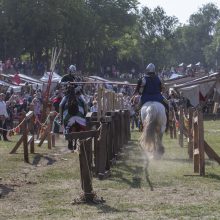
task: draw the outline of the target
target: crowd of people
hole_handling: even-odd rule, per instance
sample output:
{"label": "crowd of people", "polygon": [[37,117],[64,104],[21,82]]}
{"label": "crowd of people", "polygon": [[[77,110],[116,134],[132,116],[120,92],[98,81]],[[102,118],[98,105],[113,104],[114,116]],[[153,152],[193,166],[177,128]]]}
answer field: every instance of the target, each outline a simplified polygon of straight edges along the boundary
{"label": "crowd of people", "polygon": [[[68,69],[68,73],[62,77],[61,81],[51,93],[48,101],[51,111],[56,111],[58,114],[54,121],[54,132],[59,133],[63,128],[66,133],[73,131],[73,127],[77,131],[85,130],[86,125],[85,116],[87,112],[98,112],[97,97],[97,84],[88,84],[84,85],[79,83],[86,80],[82,76],[78,75],[75,65],[70,65]],[[35,120],[35,133],[40,126],[40,122],[42,122],[43,104],[45,96],[45,91],[35,87],[35,90],[30,84],[26,83],[22,88],[21,92],[17,93],[12,90],[1,94],[0,95],[0,125],[3,129],[2,134],[4,141],[8,141],[8,131],[15,127],[20,123],[24,114],[31,110],[34,112]],[[131,129],[141,128],[141,123],[139,113],[139,111],[144,102],[151,101],[158,101],[162,103],[168,111],[168,104],[164,96],[162,96],[162,84],[159,78],[155,72],[155,67],[153,64],[149,64],[146,69],[146,75],[139,80],[136,89],[128,85],[121,85],[105,83],[104,86],[108,89],[120,94],[123,97],[124,107],[130,110],[131,122]],[[69,143],[70,150],[74,147],[72,143]],[[76,84],[70,84],[74,82]]]}
{"label": "crowd of people", "polygon": [[[4,141],[9,141],[9,131],[15,127],[22,121],[22,117],[30,110],[34,112],[35,120],[35,133],[40,126],[40,122],[42,122],[43,103],[45,98],[45,91],[43,91],[37,87],[33,87],[31,83],[26,83],[22,87],[21,91],[17,92],[12,89],[4,93],[0,93],[0,126],[2,129],[2,136]],[[76,86],[74,86],[72,91],[71,92],[71,86],[69,86],[69,82],[75,81],[80,82],[85,81],[83,77],[77,74],[76,67],[75,65],[71,65],[68,69],[68,73],[62,77],[61,82],[62,83],[58,83],[54,90],[51,93],[48,101],[51,111],[56,111],[57,113],[61,113],[62,116],[60,121],[65,125],[64,127],[68,130],[67,126],[71,127],[68,123],[68,117],[66,113],[65,109],[67,109],[69,104],[67,101],[67,94],[69,95],[73,91],[79,101],[80,108],[81,113],[76,113],[80,115],[78,115],[72,122],[77,122],[81,126],[85,126],[85,119],[83,119],[85,115],[89,110],[94,112],[98,111],[97,102],[97,85],[93,84],[84,86],[80,85],[80,83]],[[112,87],[110,88],[117,92],[120,92],[126,96],[131,93],[129,86],[112,86],[108,84],[104,84],[106,88]]]}

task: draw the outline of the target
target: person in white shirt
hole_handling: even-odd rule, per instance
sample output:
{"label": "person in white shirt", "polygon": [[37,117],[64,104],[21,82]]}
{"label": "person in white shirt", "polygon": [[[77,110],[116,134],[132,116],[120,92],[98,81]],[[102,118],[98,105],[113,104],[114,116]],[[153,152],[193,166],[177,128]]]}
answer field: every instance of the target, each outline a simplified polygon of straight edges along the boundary
{"label": "person in white shirt", "polygon": [[98,112],[98,105],[96,100],[94,100],[93,103],[93,105],[90,109],[91,112]]}
{"label": "person in white shirt", "polygon": [[4,101],[5,95],[6,94],[2,93],[0,95],[0,128],[2,128],[1,131],[3,138],[4,141],[9,141],[7,137],[7,133],[6,120],[4,119],[8,118],[7,108],[6,106],[6,102]]}

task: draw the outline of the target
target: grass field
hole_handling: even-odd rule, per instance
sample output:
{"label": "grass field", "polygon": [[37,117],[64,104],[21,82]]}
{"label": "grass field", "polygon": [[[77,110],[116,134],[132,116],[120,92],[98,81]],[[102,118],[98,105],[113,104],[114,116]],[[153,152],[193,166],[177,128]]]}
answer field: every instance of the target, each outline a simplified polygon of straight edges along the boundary
{"label": "grass field", "polygon": [[[184,148],[179,148],[177,140],[170,140],[168,136],[165,136],[164,141],[166,148],[165,154],[161,160],[157,161],[151,160],[148,168],[149,178],[147,182],[143,171],[144,155],[138,144],[139,133],[133,130],[132,135],[132,139],[127,146],[125,146],[121,155],[115,166],[111,168],[111,177],[106,180],[100,181],[95,178],[93,180],[93,188],[99,198],[103,197],[105,203],[97,205],[79,204],[81,205],[73,205],[72,201],[80,195],[81,191],[79,168],[78,154],[68,152],[65,148],[61,146],[49,151],[45,146],[40,148],[36,146],[36,153],[30,156],[30,164],[24,164],[21,148],[17,154],[10,155],[9,152],[13,147],[17,138],[13,137],[13,142],[7,143],[0,141],[0,220],[17,219],[21,220],[28,219],[69,219],[115,219],[119,220],[130,219],[220,219],[220,167],[215,161],[206,160],[206,176],[204,177],[193,175],[193,163],[188,159],[186,143]],[[214,150],[220,155],[220,125],[219,121],[205,121],[205,139]],[[149,182],[152,184],[153,192],[149,186]]]}

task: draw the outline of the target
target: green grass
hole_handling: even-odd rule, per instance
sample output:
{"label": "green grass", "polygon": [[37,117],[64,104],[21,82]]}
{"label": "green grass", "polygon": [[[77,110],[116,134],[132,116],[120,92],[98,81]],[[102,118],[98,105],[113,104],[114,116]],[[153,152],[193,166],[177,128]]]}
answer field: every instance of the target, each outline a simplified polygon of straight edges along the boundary
{"label": "green grass", "polygon": [[[15,143],[6,143],[0,141],[0,187],[8,192],[2,197],[0,197],[0,220],[7,219],[100,219],[116,219],[120,220],[129,219],[220,219],[220,167],[217,163],[206,158],[206,177],[201,177],[193,174],[193,163],[188,158],[186,140],[183,149],[178,144],[178,140],[170,139],[168,135],[164,136],[165,153],[162,159],[157,161],[151,160],[148,167],[149,178],[146,180],[143,167],[145,159],[144,155],[139,146],[138,141],[140,133],[133,131],[131,140],[128,145],[124,147],[120,157],[115,166],[111,167],[111,176],[106,180],[100,181],[94,177],[93,182],[93,188],[99,198],[103,197],[106,202],[98,205],[90,205],[86,204],[72,205],[72,201],[80,195],[81,189],[78,154],[64,153],[60,147],[49,151],[45,146],[40,148],[36,147],[36,154],[30,156],[30,164],[24,164],[22,150],[20,148],[17,154],[10,155],[9,153]],[[204,126],[205,130],[205,139],[212,148],[220,155],[220,125],[219,121],[206,121]],[[149,181],[154,190],[150,190]]]}

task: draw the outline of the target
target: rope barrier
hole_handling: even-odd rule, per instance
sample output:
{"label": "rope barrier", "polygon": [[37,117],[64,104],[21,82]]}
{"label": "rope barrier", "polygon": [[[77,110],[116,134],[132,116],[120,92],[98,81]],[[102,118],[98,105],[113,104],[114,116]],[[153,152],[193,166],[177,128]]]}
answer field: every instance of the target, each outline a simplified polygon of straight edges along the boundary
{"label": "rope barrier", "polygon": [[7,130],[9,129],[6,129],[0,128],[1,131],[13,132],[17,132],[15,130],[19,128],[20,128],[20,126],[24,123],[26,119],[24,118],[20,123],[19,125],[18,125],[14,128]]}
{"label": "rope barrier", "polygon": [[103,128],[101,127],[103,127],[102,124],[101,124],[97,130],[98,132],[99,130],[99,135],[98,139],[100,142],[101,136],[101,132]]}
{"label": "rope barrier", "polygon": [[44,123],[41,123],[39,119],[38,118],[38,117],[35,118],[36,122],[42,127],[44,127],[48,122],[48,120],[50,116],[50,114],[49,114]]}
{"label": "rope barrier", "polygon": [[[16,132],[16,129],[19,129],[25,121],[26,119],[25,117],[16,127],[9,129],[0,128],[1,131],[14,132]],[[48,122],[48,120],[51,115],[51,113],[50,113],[46,119],[44,123],[41,123],[38,118],[38,117],[35,118],[36,122],[40,124],[41,127],[44,127]],[[54,115],[55,113],[56,112],[52,112]],[[57,115],[59,115],[59,113],[55,114]]]}

